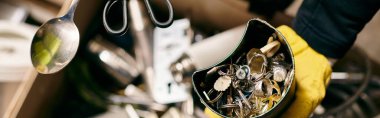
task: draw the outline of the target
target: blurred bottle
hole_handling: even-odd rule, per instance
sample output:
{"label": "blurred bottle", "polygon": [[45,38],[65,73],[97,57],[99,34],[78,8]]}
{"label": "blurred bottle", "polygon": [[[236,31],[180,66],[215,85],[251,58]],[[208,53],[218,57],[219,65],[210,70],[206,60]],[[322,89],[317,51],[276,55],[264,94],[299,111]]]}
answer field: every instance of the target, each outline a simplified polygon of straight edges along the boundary
{"label": "blurred bottle", "polygon": [[4,20],[12,22],[19,23],[24,22],[26,19],[28,14],[27,13],[26,9],[22,7],[17,5],[17,2],[16,2],[12,4],[3,1],[1,2],[0,3],[0,20]]}
{"label": "blurred bottle", "polygon": [[193,44],[178,60],[171,64],[170,69],[175,78],[176,82],[181,82],[184,76],[190,76],[195,71],[205,69],[210,67],[222,61],[231,54],[237,47],[242,38],[246,26],[240,26],[235,28],[234,28],[220,33]]}

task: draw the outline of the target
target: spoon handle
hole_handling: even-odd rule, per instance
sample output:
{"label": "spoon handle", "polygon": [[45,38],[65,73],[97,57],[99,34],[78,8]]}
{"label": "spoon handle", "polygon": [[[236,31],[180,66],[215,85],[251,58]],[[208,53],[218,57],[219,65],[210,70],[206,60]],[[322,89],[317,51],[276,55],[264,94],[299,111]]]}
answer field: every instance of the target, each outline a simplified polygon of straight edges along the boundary
{"label": "spoon handle", "polygon": [[61,16],[66,17],[72,20],[73,20],[74,13],[76,8],[79,1],[80,0],[66,0],[64,4],[62,6],[57,16]]}

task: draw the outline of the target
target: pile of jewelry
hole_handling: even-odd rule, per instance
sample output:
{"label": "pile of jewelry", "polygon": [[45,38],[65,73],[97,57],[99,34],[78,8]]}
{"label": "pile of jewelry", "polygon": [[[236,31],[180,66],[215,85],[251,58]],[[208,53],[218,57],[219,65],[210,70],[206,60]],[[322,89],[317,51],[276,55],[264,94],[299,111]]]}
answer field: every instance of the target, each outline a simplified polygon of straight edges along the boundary
{"label": "pile of jewelry", "polygon": [[279,102],[284,95],[290,83],[290,71],[293,66],[285,61],[284,53],[278,51],[280,47],[280,42],[270,37],[267,45],[266,45],[260,49],[253,48],[247,53],[243,53],[234,63],[233,59],[230,64],[221,65],[213,68],[207,72],[207,76],[212,74],[217,76],[211,76],[216,80],[212,88],[208,91],[203,91],[203,95],[205,96],[207,104],[215,108],[214,110],[222,115],[230,117],[253,117],[265,113],[279,103]]}

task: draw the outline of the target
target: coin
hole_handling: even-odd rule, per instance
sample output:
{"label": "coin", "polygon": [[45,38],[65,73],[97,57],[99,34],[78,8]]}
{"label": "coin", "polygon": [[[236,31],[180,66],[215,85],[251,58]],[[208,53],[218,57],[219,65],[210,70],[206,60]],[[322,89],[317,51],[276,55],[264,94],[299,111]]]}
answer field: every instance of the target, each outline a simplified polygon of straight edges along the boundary
{"label": "coin", "polygon": [[216,81],[214,84],[214,89],[217,91],[225,91],[230,85],[232,81],[232,78],[228,76],[220,76]]}
{"label": "coin", "polygon": [[272,65],[273,73],[274,73],[273,78],[275,81],[280,82],[284,81],[286,77],[287,73],[287,72],[284,66],[280,65],[274,65],[273,67]]}

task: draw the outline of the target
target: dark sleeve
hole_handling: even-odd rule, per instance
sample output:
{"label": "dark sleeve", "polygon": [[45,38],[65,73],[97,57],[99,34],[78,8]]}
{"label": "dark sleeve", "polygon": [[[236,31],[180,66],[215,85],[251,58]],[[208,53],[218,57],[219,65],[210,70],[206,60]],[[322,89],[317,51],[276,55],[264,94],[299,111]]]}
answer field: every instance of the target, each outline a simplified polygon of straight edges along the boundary
{"label": "dark sleeve", "polygon": [[324,55],[328,57],[337,58],[342,58],[345,54],[353,44],[356,38],[358,33],[363,29],[367,22],[369,22],[379,9],[380,5],[380,0],[304,0],[300,8],[294,21],[294,28],[297,33],[306,40],[311,47],[315,50]]}
{"label": "dark sleeve", "polygon": [[272,18],[276,11],[283,11],[295,0],[249,0],[249,11],[260,15],[263,15],[269,18]]}

